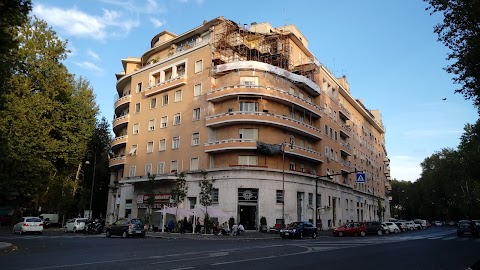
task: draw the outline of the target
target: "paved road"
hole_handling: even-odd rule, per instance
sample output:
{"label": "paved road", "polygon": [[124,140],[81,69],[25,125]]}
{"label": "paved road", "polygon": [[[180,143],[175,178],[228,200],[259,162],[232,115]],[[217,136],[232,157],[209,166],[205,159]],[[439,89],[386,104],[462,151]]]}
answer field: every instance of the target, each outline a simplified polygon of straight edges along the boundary
{"label": "paved road", "polygon": [[7,230],[0,230],[0,241],[12,242],[18,249],[0,255],[0,269],[116,269],[210,269],[291,269],[295,268],[312,269],[445,269],[463,269],[480,259],[480,239],[466,237],[456,238],[453,228],[446,227],[384,236],[350,237],[340,238],[328,237],[300,240],[263,239],[259,240],[226,240],[222,241],[185,239],[163,239],[153,238],[137,239],[106,238],[102,235],[65,234],[60,232],[47,232],[43,235],[11,235]]}

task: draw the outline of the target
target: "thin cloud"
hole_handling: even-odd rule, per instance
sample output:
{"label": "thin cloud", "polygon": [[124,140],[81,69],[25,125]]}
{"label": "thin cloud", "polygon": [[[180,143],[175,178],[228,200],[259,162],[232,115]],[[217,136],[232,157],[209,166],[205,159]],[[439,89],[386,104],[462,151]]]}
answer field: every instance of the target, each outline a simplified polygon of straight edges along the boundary
{"label": "thin cloud", "polygon": [[95,52],[89,49],[88,48],[87,53],[90,57],[91,58],[96,61],[99,61],[100,60],[100,56]]}
{"label": "thin cloud", "polygon": [[405,130],[404,135],[410,138],[426,137],[443,136],[459,135],[462,134],[463,130],[453,129],[425,129],[423,130],[412,130],[406,131]]}
{"label": "thin cloud", "polygon": [[75,62],[75,66],[76,65],[86,70],[93,72],[103,72],[103,69],[102,69],[93,63],[92,62],[84,61],[82,62]]}
{"label": "thin cloud", "polygon": [[408,156],[391,156],[390,159],[391,177],[400,180],[415,181],[419,178],[421,173],[420,163],[424,160],[420,160],[420,158]]}
{"label": "thin cloud", "polygon": [[123,34],[128,33],[133,28],[139,26],[139,22],[130,20],[124,20],[126,16],[119,12],[103,9],[103,16],[94,16],[86,13],[75,8],[65,9],[54,7],[48,7],[40,4],[33,6],[33,14],[46,21],[51,25],[61,29],[70,35],[79,37],[83,37],[101,40],[105,39],[109,36],[119,36],[120,34],[114,31],[119,28],[122,29]]}
{"label": "thin cloud", "polygon": [[163,20],[161,21],[155,18],[151,17],[150,20],[150,21],[153,25],[155,28],[159,28],[165,24],[165,20]]}
{"label": "thin cloud", "polygon": [[139,1],[125,0],[100,0],[103,2],[108,4],[115,5],[130,12],[133,12],[139,14],[152,14],[165,13],[167,12],[167,8],[163,5],[159,4],[156,0],[147,0],[145,4],[139,4]]}

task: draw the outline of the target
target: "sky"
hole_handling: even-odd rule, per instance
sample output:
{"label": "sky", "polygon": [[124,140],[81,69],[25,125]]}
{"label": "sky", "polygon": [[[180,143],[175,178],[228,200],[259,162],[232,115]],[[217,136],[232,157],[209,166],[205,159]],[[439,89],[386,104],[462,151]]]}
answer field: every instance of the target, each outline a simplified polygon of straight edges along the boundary
{"label": "sky", "polygon": [[100,117],[104,117],[111,123],[114,113],[113,105],[116,98],[116,79],[115,74],[122,71],[121,60],[130,56],[139,57],[149,48],[151,39],[165,29],[179,35],[202,24],[203,20],[211,20],[219,16],[244,24],[268,22],[275,28],[293,23],[307,38],[309,50],[338,78],[346,74],[352,96],[362,100],[367,108],[380,110],[385,127],[387,152],[390,159],[391,177],[400,180],[414,181],[420,177],[421,171],[420,163],[427,157],[445,147],[456,148],[466,123],[475,123],[478,116],[472,102],[453,92],[460,86],[454,84],[444,69],[449,63],[446,59],[448,51],[438,40],[432,29],[443,17],[425,10],[427,4],[420,0],[387,1],[381,0],[339,0],[335,1],[317,0],[276,1],[184,0],[33,0],[33,15],[46,21],[62,40],[68,40],[69,54],[65,64],[71,73],[89,80],[96,96],[96,101],[100,108]]}

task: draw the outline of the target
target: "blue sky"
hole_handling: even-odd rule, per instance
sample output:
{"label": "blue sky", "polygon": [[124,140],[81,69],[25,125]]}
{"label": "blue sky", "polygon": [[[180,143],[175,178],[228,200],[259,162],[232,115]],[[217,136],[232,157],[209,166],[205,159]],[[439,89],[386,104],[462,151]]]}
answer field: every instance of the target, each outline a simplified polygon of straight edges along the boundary
{"label": "blue sky", "polygon": [[465,101],[461,95],[453,93],[456,87],[443,69],[448,63],[445,59],[448,50],[438,42],[432,27],[442,19],[438,15],[430,16],[423,1],[419,0],[389,1],[380,0],[294,1],[275,1],[153,0],[101,0],[97,1],[33,0],[33,14],[46,21],[56,31],[58,36],[69,41],[68,48],[72,51],[65,63],[70,72],[88,79],[94,89],[101,112],[110,122],[113,118],[113,103],[115,99],[115,73],[122,71],[121,59],[130,56],[139,57],[148,49],[152,37],[164,30],[180,34],[220,15],[244,25],[268,21],[275,27],[293,23],[307,37],[310,51],[338,77],[346,74],[353,96],[364,101],[367,108],[381,111],[387,134],[387,149],[391,162],[391,178],[413,181],[421,174],[420,161],[444,147],[457,147],[464,125],[476,122],[477,114],[471,101]]}

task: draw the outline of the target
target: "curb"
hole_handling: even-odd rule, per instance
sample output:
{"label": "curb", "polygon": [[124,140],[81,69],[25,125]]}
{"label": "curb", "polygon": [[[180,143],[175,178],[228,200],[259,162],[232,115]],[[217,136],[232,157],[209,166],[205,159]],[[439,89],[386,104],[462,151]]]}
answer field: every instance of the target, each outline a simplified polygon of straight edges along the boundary
{"label": "curb", "polygon": [[15,247],[13,244],[5,242],[0,242],[0,251],[8,252],[16,249],[16,245]]}

